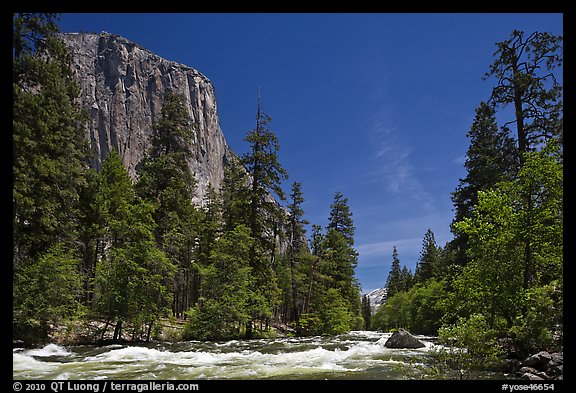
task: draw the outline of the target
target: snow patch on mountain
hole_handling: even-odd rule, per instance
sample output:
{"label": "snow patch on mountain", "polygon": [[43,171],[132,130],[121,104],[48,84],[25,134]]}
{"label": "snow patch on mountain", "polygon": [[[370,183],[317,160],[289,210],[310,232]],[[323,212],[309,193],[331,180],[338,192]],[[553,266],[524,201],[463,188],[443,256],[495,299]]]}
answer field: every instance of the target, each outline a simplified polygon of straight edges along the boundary
{"label": "snow patch on mountain", "polygon": [[384,304],[387,298],[387,288],[378,288],[366,294],[368,297],[370,301],[371,309],[372,313],[376,312],[376,311],[380,305]]}

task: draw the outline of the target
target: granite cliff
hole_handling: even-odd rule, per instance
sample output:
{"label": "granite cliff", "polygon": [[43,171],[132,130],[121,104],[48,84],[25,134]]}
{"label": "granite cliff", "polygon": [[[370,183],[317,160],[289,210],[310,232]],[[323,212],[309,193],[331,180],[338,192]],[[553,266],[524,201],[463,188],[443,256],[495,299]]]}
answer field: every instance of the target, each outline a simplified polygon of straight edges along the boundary
{"label": "granite cliff", "polygon": [[103,32],[99,34],[89,33],[69,33],[60,35],[71,52],[74,70],[80,86],[82,106],[88,110],[90,118],[86,132],[92,152],[91,165],[99,170],[108,152],[112,150],[118,151],[131,177],[136,180],[138,166],[149,148],[149,139],[155,122],[160,113],[164,93],[170,89],[184,96],[195,134],[192,142],[193,152],[188,164],[197,181],[197,189],[192,198],[195,203],[200,204],[210,184],[218,190],[222,180],[226,161],[234,153],[229,149],[219,124],[214,89],[209,79],[194,68],[162,58],[137,44],[117,35]]}

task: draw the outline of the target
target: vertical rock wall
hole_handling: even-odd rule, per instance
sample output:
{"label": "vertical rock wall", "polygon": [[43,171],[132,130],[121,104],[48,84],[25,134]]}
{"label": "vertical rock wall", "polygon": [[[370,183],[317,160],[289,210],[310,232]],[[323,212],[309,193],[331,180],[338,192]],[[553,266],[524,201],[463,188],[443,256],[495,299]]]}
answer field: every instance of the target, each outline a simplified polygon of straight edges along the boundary
{"label": "vertical rock wall", "polygon": [[93,167],[99,169],[108,152],[112,150],[118,151],[131,177],[137,179],[137,168],[149,148],[149,140],[153,127],[162,107],[162,98],[167,89],[171,89],[185,97],[186,104],[195,133],[191,143],[193,150],[189,165],[197,181],[197,189],[192,201],[200,205],[210,183],[218,190],[222,180],[226,159],[232,154],[220,128],[214,89],[209,79],[193,68],[162,58],[132,42],[119,36],[103,32],[99,34],[85,33],[70,33],[60,35],[71,51],[76,75],[80,84],[82,105],[88,110],[90,118],[87,135],[92,152],[91,163]]}

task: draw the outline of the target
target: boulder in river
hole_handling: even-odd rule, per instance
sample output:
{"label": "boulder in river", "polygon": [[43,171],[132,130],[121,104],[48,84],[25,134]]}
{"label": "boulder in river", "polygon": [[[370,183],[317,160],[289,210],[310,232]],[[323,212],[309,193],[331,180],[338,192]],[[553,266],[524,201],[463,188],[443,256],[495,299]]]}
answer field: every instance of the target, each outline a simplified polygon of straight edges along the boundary
{"label": "boulder in river", "polygon": [[402,329],[401,329],[393,334],[385,343],[385,347],[390,348],[396,348],[413,349],[425,347],[425,344],[423,343],[408,332]]}
{"label": "boulder in river", "polygon": [[526,358],[520,365],[522,366],[517,373],[522,379],[537,380],[563,380],[563,352],[550,353],[545,351],[541,351]]}

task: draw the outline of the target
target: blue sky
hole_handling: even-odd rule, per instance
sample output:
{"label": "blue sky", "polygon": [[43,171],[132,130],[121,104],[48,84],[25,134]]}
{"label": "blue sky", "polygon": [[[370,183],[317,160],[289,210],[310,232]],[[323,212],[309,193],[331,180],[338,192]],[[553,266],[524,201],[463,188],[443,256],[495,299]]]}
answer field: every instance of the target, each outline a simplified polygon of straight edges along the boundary
{"label": "blue sky", "polygon": [[277,134],[281,147],[278,157],[290,175],[283,188],[288,192],[291,182],[298,181],[303,184],[305,217],[314,224],[326,225],[334,193],[339,190],[348,198],[356,228],[355,245],[360,255],[356,272],[364,292],[384,286],[392,260],[392,248],[396,244],[401,264],[414,271],[426,230],[430,227],[441,247],[452,238],[449,227],[454,214],[450,194],[465,174],[463,165],[468,144],[466,133],[472,122],[477,104],[488,99],[495,80],[481,80],[492,61],[496,42],[506,40],[515,29],[563,34],[563,14],[540,13],[466,14],[449,13],[369,14],[169,14],[62,14],[60,26],[63,32],[107,32],[121,35],[166,58],[196,68],[211,80],[215,88],[221,127],[230,146],[240,155],[249,147],[242,139],[255,125],[257,89],[262,89],[262,109],[272,117],[271,129]]}

